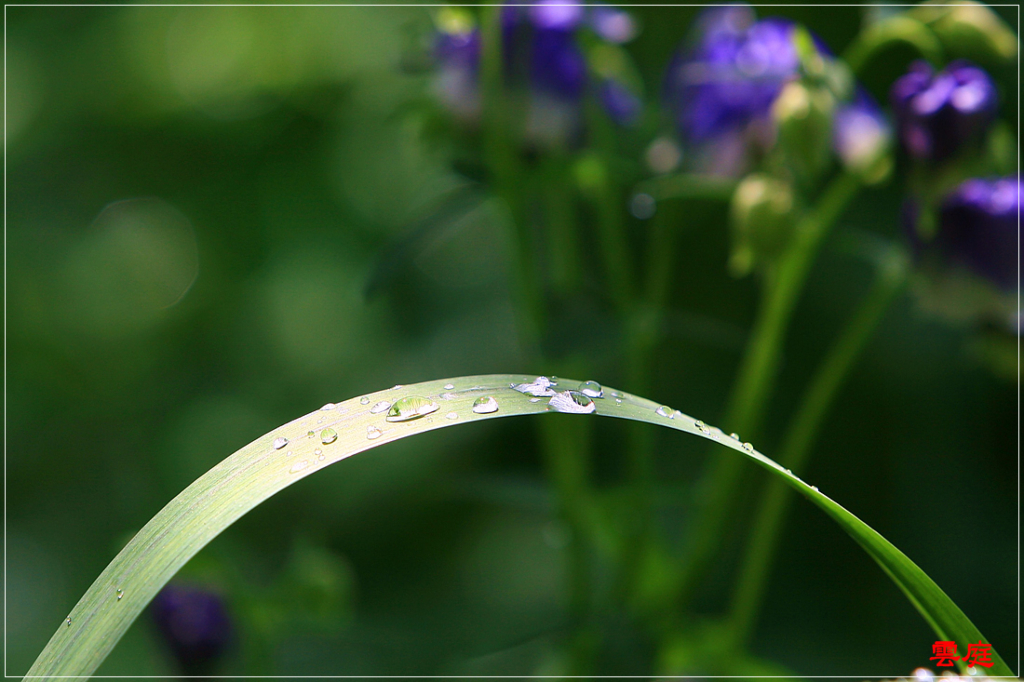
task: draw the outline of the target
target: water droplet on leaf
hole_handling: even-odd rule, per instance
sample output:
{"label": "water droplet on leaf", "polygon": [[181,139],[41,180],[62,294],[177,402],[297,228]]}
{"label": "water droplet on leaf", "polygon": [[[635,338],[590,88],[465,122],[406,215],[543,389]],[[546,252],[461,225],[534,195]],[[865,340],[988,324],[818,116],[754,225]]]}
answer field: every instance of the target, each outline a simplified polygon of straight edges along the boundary
{"label": "water droplet on leaf", "polygon": [[450,420],[454,420],[458,418],[458,414],[456,412],[452,411],[446,414],[446,419]]}
{"label": "water droplet on leaf", "polygon": [[670,419],[674,418],[674,414],[672,409],[666,405],[662,405],[656,409],[656,413],[660,416],[665,417]]}
{"label": "water droplet on leaf", "polygon": [[603,398],[603,387],[598,382],[592,381],[585,381],[579,386],[579,391],[590,398]]}
{"label": "water droplet on leaf", "polygon": [[498,405],[494,398],[489,396],[483,396],[475,400],[472,407],[472,412],[479,414],[487,414],[495,412],[499,409]]}
{"label": "water droplet on leaf", "polygon": [[591,398],[579,392],[570,390],[557,393],[549,400],[548,404],[549,408],[559,412],[582,414],[591,413],[596,411],[596,405]]}
{"label": "water droplet on leaf", "polygon": [[123,589],[119,588],[118,588],[116,592],[116,597],[119,602],[123,597],[124,593]]}
{"label": "water droplet on leaf", "polygon": [[366,438],[370,440],[374,440],[382,435],[382,431],[374,425],[368,425],[366,431]]}
{"label": "water droplet on leaf", "polygon": [[360,398],[360,404],[364,405],[368,404],[370,400],[368,396],[364,396]]}
{"label": "water droplet on leaf", "polygon": [[406,396],[394,402],[386,416],[386,420],[390,422],[402,422],[417,419],[440,409],[440,406],[435,402],[427,398],[420,396]]}
{"label": "water droplet on leaf", "polygon": [[276,437],[272,443],[272,446],[275,450],[279,450],[285,447],[289,442],[287,438],[281,437]]}
{"label": "water droplet on leaf", "polygon": [[320,433],[320,438],[322,443],[326,445],[332,443],[336,441],[338,436],[337,432],[331,428],[324,428]]}
{"label": "water droplet on leaf", "polygon": [[527,395],[542,397],[549,397],[555,395],[555,391],[550,387],[554,385],[551,379],[543,376],[538,376],[531,383],[511,384],[511,388]]}
{"label": "water droplet on leaf", "polygon": [[308,460],[304,460],[295,463],[290,469],[290,473],[296,473],[304,469],[308,466]]}
{"label": "water droplet on leaf", "polygon": [[370,409],[370,414],[376,414],[382,412],[390,408],[391,404],[390,401],[381,401],[373,405]]}
{"label": "water droplet on leaf", "polygon": [[321,410],[326,411],[335,409],[336,405],[333,403],[328,403],[326,404],[320,408]]}
{"label": "water droplet on leaf", "polygon": [[742,446],[743,449],[748,452],[752,452],[754,450],[753,445],[749,442],[744,442]]}
{"label": "water droplet on leaf", "polygon": [[442,387],[446,390],[453,390],[455,385],[451,383],[447,383]]}

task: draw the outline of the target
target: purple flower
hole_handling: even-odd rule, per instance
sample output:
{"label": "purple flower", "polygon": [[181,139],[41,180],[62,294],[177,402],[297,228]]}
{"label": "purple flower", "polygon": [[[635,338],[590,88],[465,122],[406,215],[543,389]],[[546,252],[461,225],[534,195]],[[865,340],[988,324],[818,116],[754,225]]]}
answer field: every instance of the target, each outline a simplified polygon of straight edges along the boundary
{"label": "purple flower", "polygon": [[227,648],[232,636],[232,627],[225,605],[219,596],[202,588],[178,585],[167,585],[152,602],[152,614],[159,630],[186,675],[205,675],[210,673],[213,666]]}
{"label": "purple flower", "polygon": [[909,72],[895,82],[891,91],[891,103],[896,116],[900,141],[909,154],[918,160],[936,162],[949,158],[969,145],[978,143],[995,118],[998,102],[995,86],[984,70],[965,61],[954,62],[943,71],[936,74],[926,62],[918,61],[911,65]]}
{"label": "purple flower", "polygon": [[[624,42],[635,34],[635,27],[627,14],[611,7],[587,7],[558,0],[542,0],[531,4],[510,4],[503,7],[501,13],[502,48],[506,84],[530,92],[525,129],[529,137],[552,140],[562,139],[578,127],[582,114],[582,100],[590,86],[612,119],[622,125],[632,124],[639,117],[640,99],[621,82],[606,76],[596,83],[591,80],[586,57],[577,40],[579,32],[587,27],[606,43]],[[459,25],[457,33],[439,32],[434,46],[438,69],[435,89],[442,102],[458,115],[474,121],[480,114],[479,69],[481,55],[480,32],[478,28]]]}
{"label": "purple flower", "polygon": [[1021,185],[1015,177],[994,179],[972,179],[965,182],[948,195],[939,208],[938,229],[933,247],[948,260],[963,266],[1007,292],[1016,290],[1018,274],[1018,217]]}
{"label": "purple flower", "polygon": [[666,98],[685,140],[694,144],[701,144],[744,131],[752,123],[767,120],[772,104],[786,82],[796,75],[799,59],[792,39],[794,25],[784,20],[770,19],[754,22],[753,11],[745,6],[707,9],[698,20],[696,42],[686,51],[677,53],[670,66],[666,81]]}

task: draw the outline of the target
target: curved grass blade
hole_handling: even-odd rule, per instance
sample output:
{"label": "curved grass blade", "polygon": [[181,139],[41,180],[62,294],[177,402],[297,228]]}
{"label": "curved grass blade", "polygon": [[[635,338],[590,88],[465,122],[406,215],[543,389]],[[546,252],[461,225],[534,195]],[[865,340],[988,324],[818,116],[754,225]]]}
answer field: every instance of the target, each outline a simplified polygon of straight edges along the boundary
{"label": "curved grass blade", "polygon": [[[211,469],[171,501],[141,529],[105,569],[59,627],[28,673],[28,677],[85,676],[92,674],[142,610],[173,575],[204,546],[245,513],[280,490],[333,463],[385,443],[435,429],[473,421],[551,411],[546,388],[527,375],[488,375],[399,386],[322,408],[282,426],[247,445]],[[711,439],[748,457],[781,478],[832,517],[879,563],[942,639],[963,642],[986,641],[972,623],[927,575],[889,542],[847,510],[748,445],[682,413],[635,396],[605,388],[601,397],[590,398],[560,394],[554,403],[567,410],[653,423]],[[985,672],[991,675],[1012,675],[1006,663],[992,650],[993,667]],[[561,379],[553,390],[578,389],[579,382]],[[526,393],[511,387],[517,384],[533,385]]]}

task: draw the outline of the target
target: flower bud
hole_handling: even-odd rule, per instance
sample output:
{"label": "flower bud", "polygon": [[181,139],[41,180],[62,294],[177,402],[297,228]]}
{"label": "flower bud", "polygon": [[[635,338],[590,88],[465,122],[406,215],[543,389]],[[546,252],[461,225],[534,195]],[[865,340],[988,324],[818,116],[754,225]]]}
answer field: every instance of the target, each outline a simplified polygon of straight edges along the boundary
{"label": "flower bud", "polygon": [[940,162],[979,143],[996,117],[997,93],[993,82],[983,70],[964,61],[953,62],[946,70],[935,74],[927,63],[920,61],[912,65],[910,71],[895,82],[891,91],[892,106],[896,116],[900,142],[907,152],[916,159],[928,162]]}
{"label": "flower bud", "polygon": [[754,173],[742,180],[734,192],[730,209],[730,216],[733,238],[733,248],[729,263],[730,269],[735,276],[741,276],[750,272],[756,264],[774,260],[786,246],[791,236],[794,223],[794,193],[787,182],[762,173]]}
{"label": "flower bud", "polygon": [[232,636],[232,626],[224,603],[218,595],[203,588],[178,585],[167,585],[152,602],[152,614],[160,633],[170,648],[185,675],[208,675],[229,644]]}
{"label": "flower bud", "polygon": [[830,158],[832,133],[832,121],[835,109],[835,98],[827,88],[810,85],[800,81],[792,81],[785,86],[774,104],[772,112],[778,131],[778,142],[795,171],[801,176],[812,177],[822,171],[827,165]]}
{"label": "flower bud", "polygon": [[868,182],[882,181],[891,169],[892,162],[889,154],[892,140],[892,133],[888,122],[878,107],[867,94],[862,92],[854,102],[842,106],[837,110],[833,125],[833,146],[841,162],[849,171],[859,174]]}

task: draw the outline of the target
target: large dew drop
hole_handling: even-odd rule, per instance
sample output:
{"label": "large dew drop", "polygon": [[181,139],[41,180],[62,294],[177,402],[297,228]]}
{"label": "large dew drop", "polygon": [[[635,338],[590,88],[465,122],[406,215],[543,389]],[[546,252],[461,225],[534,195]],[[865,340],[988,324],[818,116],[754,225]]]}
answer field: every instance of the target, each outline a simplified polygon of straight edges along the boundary
{"label": "large dew drop", "polygon": [[551,388],[555,383],[551,380],[544,376],[538,376],[531,383],[512,384],[511,388],[527,395],[539,397],[550,397],[555,395],[555,391]]}
{"label": "large dew drop", "polygon": [[390,422],[402,422],[416,419],[432,413],[440,409],[440,406],[435,402],[427,398],[420,396],[406,396],[396,401],[389,410],[386,416],[386,420]]}
{"label": "large dew drop", "polygon": [[272,446],[275,450],[279,450],[285,447],[289,442],[287,438],[282,437],[278,437],[272,442]]}
{"label": "large dew drop", "polygon": [[382,412],[390,408],[391,404],[389,401],[381,401],[373,405],[370,409],[370,414],[376,414]]}
{"label": "large dew drop", "polygon": [[596,405],[591,398],[579,392],[570,390],[557,393],[548,401],[549,408],[559,412],[581,414],[591,413],[596,411]]}
{"label": "large dew drop", "polygon": [[337,440],[338,436],[337,432],[331,428],[324,428],[320,433],[321,442],[326,445],[334,442]]}
{"label": "large dew drop", "polygon": [[587,381],[580,384],[579,391],[588,397],[593,398],[603,398],[603,387],[598,383],[594,381]]}
{"label": "large dew drop", "polygon": [[489,396],[484,396],[476,399],[473,404],[472,409],[473,412],[479,414],[487,414],[496,412],[499,408],[498,404],[494,398]]}

